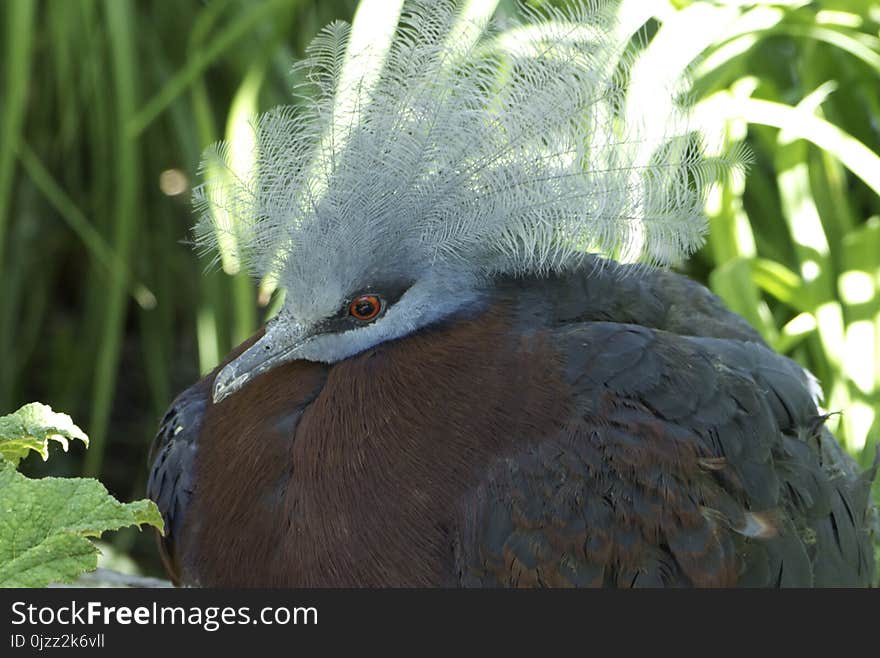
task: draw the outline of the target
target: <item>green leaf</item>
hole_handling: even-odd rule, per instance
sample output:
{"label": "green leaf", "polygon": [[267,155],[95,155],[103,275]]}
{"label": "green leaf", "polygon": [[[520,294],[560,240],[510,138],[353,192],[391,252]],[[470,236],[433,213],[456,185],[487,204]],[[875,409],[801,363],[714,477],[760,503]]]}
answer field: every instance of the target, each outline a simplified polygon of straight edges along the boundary
{"label": "green leaf", "polygon": [[66,452],[70,440],[78,439],[88,446],[88,438],[82,430],[76,426],[67,414],[53,412],[49,406],[39,403],[32,403],[24,406],[12,414],[0,417],[0,456],[15,465],[32,450],[38,452],[45,461],[48,457],[49,440],[57,441]]}
{"label": "green leaf", "polygon": [[94,570],[97,566],[98,550],[91,541],[78,535],[67,533],[60,533],[48,537],[39,545],[25,551],[6,563],[0,565],[0,585],[6,588],[15,587],[44,587],[52,582],[71,583],[82,573]]}
{"label": "green leaf", "polygon": [[19,473],[8,462],[0,462],[0,587],[42,587],[52,582],[72,582],[80,573],[96,568],[98,550],[86,537],[98,537],[105,531],[132,525],[151,525],[162,531],[164,527],[160,513],[153,502],[145,500],[124,504],[114,499],[98,480],[79,478],[47,478],[32,480]]}

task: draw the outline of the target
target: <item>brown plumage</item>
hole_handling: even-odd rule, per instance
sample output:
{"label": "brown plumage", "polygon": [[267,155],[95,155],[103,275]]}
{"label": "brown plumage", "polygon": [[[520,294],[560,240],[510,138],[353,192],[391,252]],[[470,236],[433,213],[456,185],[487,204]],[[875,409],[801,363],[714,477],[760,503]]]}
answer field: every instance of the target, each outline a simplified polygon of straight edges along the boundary
{"label": "brown plumage", "polygon": [[[539,336],[516,341],[506,332],[502,309],[495,309],[478,323],[465,321],[411,339],[379,347],[330,368],[304,361],[283,366],[206,413],[202,433],[213,440],[200,445],[197,466],[206,474],[191,512],[200,518],[199,528],[183,546],[201,552],[197,559],[199,580],[230,585],[449,585],[454,559],[449,533],[454,519],[448,515],[464,492],[474,489],[495,455],[526,448],[547,426],[560,429],[555,419],[564,415],[564,395],[560,387],[559,366]],[[502,398],[512,406],[487,406],[475,414],[474,402]],[[230,485],[230,481],[250,483],[245,491]],[[487,351],[480,346],[505,344],[504,348]],[[261,537],[259,553],[255,554],[254,537]],[[205,544],[218,547],[217,551],[200,551]],[[307,534],[311,541],[296,541]]]}
{"label": "brown plumage", "polygon": [[873,472],[860,477],[821,423],[806,375],[795,364],[770,352],[750,329],[703,288],[676,275],[660,272],[634,276],[610,265],[545,278],[500,280],[479,305],[433,326],[331,365],[295,361],[271,369],[216,405],[209,400],[214,372],[176,400],[155,445],[149,492],[165,514],[170,534],[162,541],[174,577],[183,584],[211,586],[412,586],[865,585],[874,574],[868,489]]}

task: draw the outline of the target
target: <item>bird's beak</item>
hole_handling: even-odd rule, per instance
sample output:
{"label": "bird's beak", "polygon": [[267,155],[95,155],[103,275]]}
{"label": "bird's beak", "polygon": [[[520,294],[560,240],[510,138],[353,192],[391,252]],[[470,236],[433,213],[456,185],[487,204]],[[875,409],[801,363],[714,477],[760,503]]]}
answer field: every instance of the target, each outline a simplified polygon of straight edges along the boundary
{"label": "bird's beak", "polygon": [[219,371],[215,378],[213,386],[213,403],[217,404],[230,395],[237,391],[254,378],[278,366],[298,358],[298,350],[310,336],[301,325],[293,321],[287,315],[278,315],[268,326],[263,336],[249,348]]}

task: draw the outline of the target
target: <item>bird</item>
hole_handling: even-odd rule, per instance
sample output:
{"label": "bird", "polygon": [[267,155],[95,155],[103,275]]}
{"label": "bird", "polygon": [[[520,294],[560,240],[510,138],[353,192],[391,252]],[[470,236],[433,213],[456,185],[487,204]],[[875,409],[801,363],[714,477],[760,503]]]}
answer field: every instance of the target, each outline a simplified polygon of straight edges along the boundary
{"label": "bird", "polygon": [[[208,149],[195,195],[197,245],[206,253],[228,250],[258,278],[275,277],[286,296],[276,316],[171,404],[152,445],[147,493],[163,513],[165,532],[158,541],[165,567],[177,585],[211,587],[853,587],[873,584],[877,515],[869,493],[879,465],[861,471],[828,430],[818,381],[799,364],[773,351],[755,330],[705,287],[668,267],[700,246],[705,232],[704,201],[709,185],[744,162],[743,151],[708,155],[676,103],[660,130],[626,120],[627,62],[610,3],[583,0],[562,8],[521,8],[514,24],[462,20],[459,2],[409,0],[387,51],[348,49],[350,26],[335,22],[320,32],[297,67],[296,103],[265,113],[255,124],[254,160],[249,171],[236,170],[227,146]],[[350,61],[381,64],[353,77],[345,72]]]}

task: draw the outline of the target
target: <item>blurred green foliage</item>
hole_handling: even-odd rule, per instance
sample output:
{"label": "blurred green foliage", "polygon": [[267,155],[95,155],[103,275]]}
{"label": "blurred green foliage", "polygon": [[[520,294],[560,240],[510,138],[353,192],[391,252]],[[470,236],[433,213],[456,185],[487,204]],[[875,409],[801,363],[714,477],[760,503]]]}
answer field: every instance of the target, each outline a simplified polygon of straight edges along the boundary
{"label": "blurred green foliage", "polygon": [[[187,245],[192,218],[188,199],[202,149],[209,143],[241,133],[250,114],[289,101],[290,65],[321,26],[336,18],[351,20],[357,0],[181,0],[174,2],[116,0],[6,0],[0,12],[0,413],[37,398],[84,420],[93,444],[85,459],[53,461],[67,475],[98,475],[122,500],[142,497],[146,473],[146,452],[158,419],[175,393],[196,379],[262,322],[271,299],[243,274],[208,271]],[[765,3],[698,0],[621,0],[621,24],[645,35],[633,42],[641,63],[633,75],[671,79],[689,70],[699,119],[724,131],[727,146],[744,140],[755,160],[746,176],[719,187],[709,200],[710,232],[706,246],[681,268],[707,284],[750,321],[775,348],[809,367],[822,381],[832,428],[855,457],[867,464],[880,438],[880,2],[869,0],[783,0]],[[135,554],[152,561],[152,547],[138,542]],[[127,551],[136,536],[122,533],[116,540]],[[470,0],[469,7],[494,6],[493,0]],[[501,0],[499,12],[510,11],[512,0]]]}

